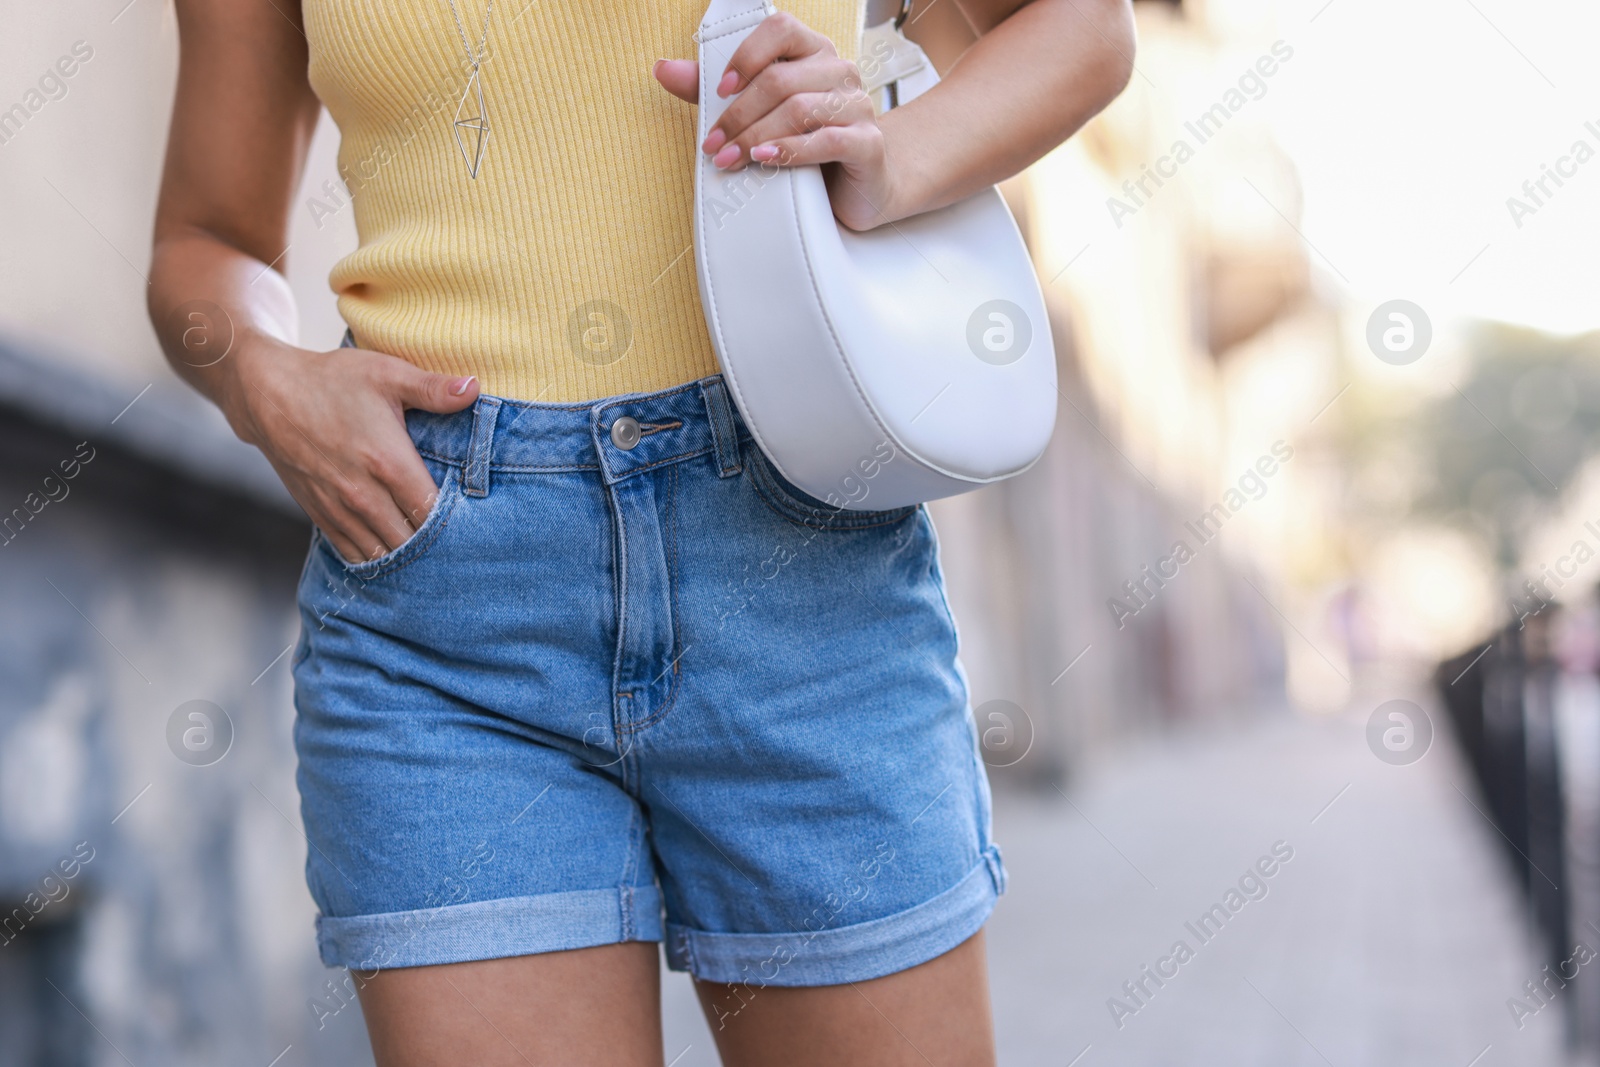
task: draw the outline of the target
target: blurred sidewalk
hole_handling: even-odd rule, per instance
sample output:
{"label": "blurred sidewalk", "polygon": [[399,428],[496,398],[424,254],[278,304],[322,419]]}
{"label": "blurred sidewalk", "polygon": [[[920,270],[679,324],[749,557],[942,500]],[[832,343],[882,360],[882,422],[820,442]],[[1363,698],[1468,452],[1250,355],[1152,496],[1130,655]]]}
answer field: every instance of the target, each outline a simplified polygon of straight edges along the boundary
{"label": "blurred sidewalk", "polygon": [[[997,782],[996,827],[1012,880],[988,929],[1000,1062],[1005,1065],[1185,1067],[1378,1067],[1424,1065],[1541,1067],[1562,1064],[1560,1007],[1545,1007],[1518,1029],[1506,1002],[1540,974],[1510,878],[1447,734],[1416,765],[1395,767],[1378,761],[1366,748],[1362,719],[1281,718],[1188,738],[1176,737],[1112,754],[1064,795],[1016,794]],[[702,1067],[718,1062],[686,978],[672,974],[665,988],[666,1054],[673,1067]],[[1190,929],[1278,841],[1294,851],[1229,920],[1203,944]],[[1153,995],[1118,1028],[1106,1003],[1113,995],[1134,1006],[1122,987],[1170,952],[1180,938],[1195,951]]]}

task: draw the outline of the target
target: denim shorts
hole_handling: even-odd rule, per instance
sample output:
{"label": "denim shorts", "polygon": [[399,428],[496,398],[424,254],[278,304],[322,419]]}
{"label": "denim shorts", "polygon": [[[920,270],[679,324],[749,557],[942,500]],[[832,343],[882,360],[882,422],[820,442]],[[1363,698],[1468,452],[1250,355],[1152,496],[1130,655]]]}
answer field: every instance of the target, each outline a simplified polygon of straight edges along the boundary
{"label": "denim shorts", "polygon": [[[927,511],[837,511],[786,482],[750,440],[719,376],[661,392],[567,405],[484,397],[457,415],[407,412],[409,433],[441,490],[430,514],[405,545],[372,561],[349,564],[316,532],[297,593],[303,628],[293,657],[299,785],[321,959],[359,971],[504,957],[633,941],[665,941],[668,965],[706,980],[788,986],[839,984],[893,973],[941,955],[979,931],[1006,882],[990,829],[990,798]],[[853,490],[870,505],[870,465]]]}

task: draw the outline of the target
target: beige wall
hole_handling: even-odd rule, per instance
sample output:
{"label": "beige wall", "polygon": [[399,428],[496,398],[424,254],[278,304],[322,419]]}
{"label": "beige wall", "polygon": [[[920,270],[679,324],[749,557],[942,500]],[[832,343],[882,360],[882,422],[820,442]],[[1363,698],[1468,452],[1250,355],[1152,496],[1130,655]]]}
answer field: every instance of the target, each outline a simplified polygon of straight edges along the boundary
{"label": "beige wall", "polygon": [[[152,380],[161,388],[182,388],[164,367],[144,312],[151,230],[175,79],[178,27],[166,0],[136,0],[118,15],[122,0],[88,9],[77,5],[19,4],[0,43],[0,108],[38,106],[17,129],[7,125],[0,149],[0,203],[4,203],[0,263],[0,330],[131,388],[130,396]],[[305,205],[306,196],[335,174],[336,131],[324,116],[293,220],[287,267],[301,308],[303,344],[333,346],[341,330],[325,280],[333,261],[356,243],[348,210],[316,227]],[[27,95],[80,40],[93,57],[78,64],[59,99]]]}

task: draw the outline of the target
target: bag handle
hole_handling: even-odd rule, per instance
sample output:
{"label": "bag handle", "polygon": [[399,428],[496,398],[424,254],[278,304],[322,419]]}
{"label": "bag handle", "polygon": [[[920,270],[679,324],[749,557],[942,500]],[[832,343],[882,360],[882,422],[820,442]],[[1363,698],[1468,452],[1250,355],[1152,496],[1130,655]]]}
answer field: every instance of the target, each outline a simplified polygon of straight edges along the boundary
{"label": "bag handle", "polygon": [[[898,0],[896,13],[888,20],[864,26],[860,52],[874,51],[877,69],[876,77],[867,77],[867,88],[881,112],[907,102],[937,80],[926,57],[918,47],[900,32],[912,9],[915,0]],[[712,42],[712,51],[729,57],[737,43],[717,40],[747,31],[776,11],[769,0],[710,0],[694,39],[703,47]],[[863,15],[870,20],[874,5],[869,1]],[[887,98],[879,102],[879,94]],[[911,83],[903,87],[903,80]]]}
{"label": "bag handle", "polygon": [[710,0],[695,37],[697,43],[703,43],[709,38],[724,35],[736,21],[742,26],[746,21],[756,24],[775,11],[768,0]]}

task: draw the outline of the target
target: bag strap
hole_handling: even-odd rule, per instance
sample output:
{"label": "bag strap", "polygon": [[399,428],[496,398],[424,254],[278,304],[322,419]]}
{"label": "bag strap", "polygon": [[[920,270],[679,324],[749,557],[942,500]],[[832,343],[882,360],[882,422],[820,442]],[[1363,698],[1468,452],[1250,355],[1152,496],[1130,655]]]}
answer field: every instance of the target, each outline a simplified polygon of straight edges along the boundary
{"label": "bag strap", "polygon": [[895,29],[900,29],[908,17],[914,0],[867,0],[864,12],[864,27],[872,27],[892,20]]}
{"label": "bag strap", "polygon": [[[866,86],[880,112],[908,101],[938,79],[925,55],[899,32],[910,14],[914,0],[869,0],[864,6],[865,25],[860,50]],[[726,58],[733,50],[726,44],[717,41],[751,27],[775,11],[769,0],[710,0],[695,37],[697,42]],[[874,23],[873,16],[887,7],[895,8],[895,14]]]}
{"label": "bag strap", "polygon": [[718,36],[727,29],[729,24],[736,22],[742,23],[752,15],[760,15],[753,20],[757,22],[775,10],[767,0],[710,0],[695,38],[702,44],[708,36]]}

